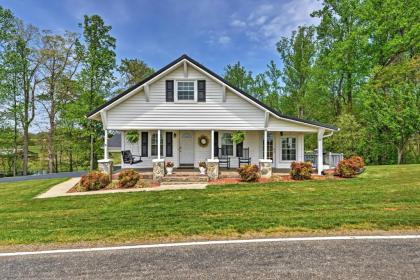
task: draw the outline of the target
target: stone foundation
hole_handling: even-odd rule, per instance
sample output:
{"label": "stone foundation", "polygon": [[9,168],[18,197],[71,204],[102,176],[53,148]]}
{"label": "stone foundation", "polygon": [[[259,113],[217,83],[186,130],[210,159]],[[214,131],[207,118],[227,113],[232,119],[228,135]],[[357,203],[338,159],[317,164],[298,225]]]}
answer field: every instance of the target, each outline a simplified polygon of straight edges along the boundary
{"label": "stone foundation", "polygon": [[263,178],[271,178],[272,176],[272,160],[268,160],[260,159],[259,161],[260,177]]}
{"label": "stone foundation", "polygon": [[217,159],[208,159],[207,162],[207,173],[209,180],[214,180],[219,178],[219,160]]}
{"label": "stone foundation", "polygon": [[112,180],[113,162],[111,159],[100,159],[102,160],[98,160],[98,170],[106,173],[109,174],[110,179]]}
{"label": "stone foundation", "polygon": [[164,159],[153,159],[153,180],[158,181],[160,182],[163,178],[165,174],[165,168]]}

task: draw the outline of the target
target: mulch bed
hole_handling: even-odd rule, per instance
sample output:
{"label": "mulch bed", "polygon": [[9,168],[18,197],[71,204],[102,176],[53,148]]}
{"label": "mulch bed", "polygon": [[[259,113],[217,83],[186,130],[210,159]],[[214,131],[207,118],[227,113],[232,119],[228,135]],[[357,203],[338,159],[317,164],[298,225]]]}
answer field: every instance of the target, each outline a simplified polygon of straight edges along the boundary
{"label": "mulch bed", "polygon": [[[261,183],[280,182],[303,182],[303,179],[302,181],[291,179],[293,178],[289,175],[282,175],[278,176],[274,176],[273,178],[259,178],[257,182],[255,183]],[[241,178],[221,178],[219,179],[213,180],[208,183],[212,185],[234,184],[248,184],[245,182],[241,182]],[[340,177],[334,176],[330,176],[312,175],[311,180],[338,180],[345,179]]]}

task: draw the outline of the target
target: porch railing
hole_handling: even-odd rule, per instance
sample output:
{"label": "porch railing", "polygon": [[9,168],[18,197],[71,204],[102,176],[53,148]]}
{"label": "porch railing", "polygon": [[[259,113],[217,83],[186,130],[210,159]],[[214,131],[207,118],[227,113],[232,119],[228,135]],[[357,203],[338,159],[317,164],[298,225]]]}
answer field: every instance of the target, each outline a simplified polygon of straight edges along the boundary
{"label": "porch railing", "polygon": [[[342,159],[344,158],[343,153],[337,153],[327,152],[329,153],[324,153],[323,164],[325,165],[329,165],[330,168],[335,168]],[[318,155],[315,153],[305,153],[304,158],[305,161],[309,161],[312,162],[313,166],[317,169],[318,159]]]}

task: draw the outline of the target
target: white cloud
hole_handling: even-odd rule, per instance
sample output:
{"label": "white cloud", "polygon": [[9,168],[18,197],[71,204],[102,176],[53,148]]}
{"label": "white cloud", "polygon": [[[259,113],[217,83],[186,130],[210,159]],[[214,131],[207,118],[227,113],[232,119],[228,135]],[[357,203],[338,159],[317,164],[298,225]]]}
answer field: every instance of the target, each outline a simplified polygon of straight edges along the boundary
{"label": "white cloud", "polygon": [[[262,45],[272,48],[275,43],[283,36],[290,36],[291,32],[299,26],[314,24],[318,22],[318,19],[309,16],[312,11],[320,9],[321,5],[320,1],[306,0],[290,0],[286,3],[282,2],[274,4],[262,4],[254,8],[253,11],[248,11],[248,14],[235,14],[234,20],[231,22],[243,22],[243,26],[247,25],[246,35],[250,40]],[[234,27],[240,27],[236,25],[230,24]]]}
{"label": "white cloud", "polygon": [[226,35],[223,35],[218,38],[218,43],[219,43],[223,45],[229,44],[231,40],[231,38],[230,37]]}
{"label": "white cloud", "polygon": [[236,27],[245,27],[246,25],[247,24],[243,21],[237,19],[233,20],[230,24],[231,26]]}

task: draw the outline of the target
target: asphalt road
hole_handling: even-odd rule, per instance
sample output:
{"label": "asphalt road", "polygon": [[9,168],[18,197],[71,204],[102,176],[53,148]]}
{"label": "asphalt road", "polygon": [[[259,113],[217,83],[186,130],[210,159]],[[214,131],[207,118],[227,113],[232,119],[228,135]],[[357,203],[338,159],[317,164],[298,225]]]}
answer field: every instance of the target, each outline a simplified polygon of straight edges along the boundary
{"label": "asphalt road", "polygon": [[213,245],[137,249],[110,251],[67,253],[5,257],[0,257],[0,279],[7,279],[420,279],[420,239],[396,240],[345,240],[281,242]]}

